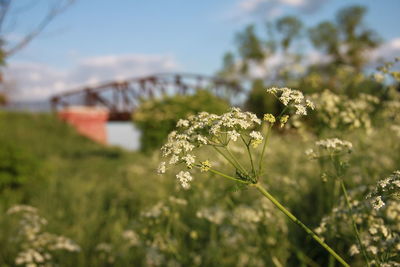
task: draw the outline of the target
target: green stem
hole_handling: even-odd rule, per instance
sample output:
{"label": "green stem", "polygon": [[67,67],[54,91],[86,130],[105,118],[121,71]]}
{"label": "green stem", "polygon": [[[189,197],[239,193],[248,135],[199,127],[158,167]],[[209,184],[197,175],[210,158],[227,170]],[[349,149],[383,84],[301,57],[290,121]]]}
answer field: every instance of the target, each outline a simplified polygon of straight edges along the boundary
{"label": "green stem", "polygon": [[324,248],[344,266],[349,267],[351,266],[345,261],[331,248],[320,238],[310,229],[298,219],[288,210],[277,200],[267,191],[259,184],[255,184],[252,186],[254,186],[267,198],[282,212],[305,231]]}
{"label": "green stem", "polygon": [[350,200],[348,196],[348,195],[343,179],[341,179],[340,182],[343,193],[345,197],[346,203],[349,210],[350,210],[352,223],[355,234],[364,258],[368,267],[370,266],[369,260],[366,253],[365,249],[361,241],[361,240],[358,228],[353,216],[352,209],[350,204]]}
{"label": "green stem", "polygon": [[252,170],[253,175],[254,177],[256,173],[255,170],[254,165],[252,157],[250,150],[249,144],[245,142],[244,138],[241,136],[240,136],[242,140],[245,145],[250,159]]}
{"label": "green stem", "polygon": [[267,132],[266,136],[264,140],[263,145],[261,156],[259,161],[258,176],[261,175],[262,168],[262,164],[265,152],[268,142],[270,134],[273,124],[270,124],[270,125]]}
{"label": "green stem", "polygon": [[238,167],[239,166],[236,166],[234,162],[223,153],[218,148],[214,146],[212,146],[215,150],[227,160],[236,170]]}
{"label": "green stem", "polygon": [[285,106],[281,112],[276,118],[280,118],[288,108],[288,106]]}
{"label": "green stem", "polygon": [[247,171],[246,170],[240,163],[236,158],[230,151],[227,147],[226,148],[225,146],[226,150],[231,157],[239,167],[244,174],[247,174]]}
{"label": "green stem", "polygon": [[221,176],[230,180],[231,180],[241,183],[245,184],[249,184],[248,182],[241,180],[225,174],[218,171],[210,168],[211,169],[207,170],[213,173]]}

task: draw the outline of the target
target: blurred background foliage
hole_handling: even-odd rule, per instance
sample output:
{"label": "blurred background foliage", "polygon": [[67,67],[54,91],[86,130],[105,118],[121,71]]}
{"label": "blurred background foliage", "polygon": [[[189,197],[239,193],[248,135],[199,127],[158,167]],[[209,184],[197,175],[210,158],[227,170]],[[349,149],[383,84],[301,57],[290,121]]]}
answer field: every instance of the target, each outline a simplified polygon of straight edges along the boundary
{"label": "blurred background foliage", "polygon": [[[12,230],[18,227],[5,212],[14,204],[27,204],[38,208],[41,215],[49,221],[46,230],[69,237],[82,248],[79,253],[59,252],[52,256],[60,266],[328,266],[339,266],[294,224],[289,223],[269,202],[265,202],[253,191],[234,188],[232,184],[211,175],[197,175],[191,189],[185,192],[177,186],[174,175],[158,176],[154,173],[160,157],[157,150],[180,118],[203,111],[219,114],[227,110],[229,103],[204,90],[199,90],[196,94],[185,96],[170,96],[148,101],[143,100],[139,109],[132,115],[134,122],[142,132],[142,152],[130,152],[117,148],[98,145],[76,134],[72,128],[58,121],[53,115],[0,112],[0,266],[14,266],[16,255],[23,247],[13,241]],[[223,66],[217,75],[234,82],[247,85],[250,89],[242,107],[261,116],[265,113],[277,114],[281,108],[280,104],[265,93],[265,88],[272,86],[287,86],[303,91],[316,102],[316,109],[304,122],[295,118],[283,129],[275,129],[265,161],[266,176],[262,180],[273,194],[307,225],[315,229],[338,202],[335,185],[324,179],[324,174],[317,162],[310,161],[303,153],[318,139],[328,137],[340,137],[353,143],[354,151],[350,156],[350,166],[345,180],[350,191],[370,186],[400,167],[400,114],[399,73],[394,70],[396,61],[385,63],[371,75],[368,53],[380,43],[379,35],[362,23],[367,10],[359,5],[339,10],[334,21],[325,21],[307,30],[297,17],[284,17],[265,25],[266,38],[258,34],[255,25],[250,25],[236,35],[237,52],[228,52],[223,59]],[[332,247],[353,266],[365,266],[360,255],[351,256],[348,252],[353,238],[346,234],[333,237]],[[315,63],[301,53],[301,44],[305,39],[319,51],[323,60]],[[284,64],[272,67],[269,63],[277,53],[285,58]],[[239,159],[243,152],[233,147]],[[214,164],[223,169],[222,159]],[[204,156],[212,152],[204,150]]]}
{"label": "blurred background foliage", "polygon": [[173,131],[179,119],[184,118],[190,115],[194,115],[202,111],[218,114],[222,114],[229,108],[229,104],[227,101],[220,98],[205,90],[198,90],[194,95],[187,95],[165,96],[161,99],[151,100],[143,100],[139,108],[136,109],[132,117],[135,124],[141,131],[141,138],[140,142],[142,151],[148,151],[160,148],[165,141],[168,134]]}

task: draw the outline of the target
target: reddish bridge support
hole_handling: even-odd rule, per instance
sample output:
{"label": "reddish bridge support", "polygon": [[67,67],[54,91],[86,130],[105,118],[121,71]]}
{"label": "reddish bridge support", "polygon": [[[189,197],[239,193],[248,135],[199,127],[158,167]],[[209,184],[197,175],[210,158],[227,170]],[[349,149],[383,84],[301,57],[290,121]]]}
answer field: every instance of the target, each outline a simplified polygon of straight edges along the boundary
{"label": "reddish bridge support", "polygon": [[63,120],[72,125],[76,129],[78,133],[91,139],[97,142],[102,144],[106,144],[107,142],[106,124],[109,116],[109,113],[107,109],[95,107],[75,107],[77,106],[63,109],[58,112],[58,116]]}

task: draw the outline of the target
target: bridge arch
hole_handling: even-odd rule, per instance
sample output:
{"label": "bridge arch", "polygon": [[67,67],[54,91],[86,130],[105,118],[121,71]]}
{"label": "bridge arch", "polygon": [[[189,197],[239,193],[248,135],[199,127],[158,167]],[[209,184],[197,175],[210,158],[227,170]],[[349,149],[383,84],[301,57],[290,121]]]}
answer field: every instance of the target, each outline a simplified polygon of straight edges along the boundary
{"label": "bridge arch", "polygon": [[197,74],[179,73],[163,73],[148,76],[118,81],[107,82],[96,86],[85,87],[55,95],[51,98],[51,102],[53,110],[58,110],[74,106],[99,107],[107,109],[109,113],[109,121],[126,121],[131,119],[132,112],[137,108],[140,103],[141,99],[153,99],[165,95],[184,94],[191,94],[201,89],[207,90],[220,97],[230,100],[242,91],[241,87],[237,84],[217,77],[211,77]]}
{"label": "bridge arch", "polygon": [[139,106],[142,99],[154,99],[166,95],[185,94],[192,94],[199,90],[207,90],[220,97],[230,101],[235,97],[242,92],[241,87],[234,83],[215,77],[194,74],[180,73],[164,73],[119,81],[106,82],[96,86],[84,87],[55,95],[51,98],[52,109],[57,112],[59,117],[70,124],[81,134],[97,142],[105,144],[107,140],[106,125],[107,121],[131,121],[133,111]]}

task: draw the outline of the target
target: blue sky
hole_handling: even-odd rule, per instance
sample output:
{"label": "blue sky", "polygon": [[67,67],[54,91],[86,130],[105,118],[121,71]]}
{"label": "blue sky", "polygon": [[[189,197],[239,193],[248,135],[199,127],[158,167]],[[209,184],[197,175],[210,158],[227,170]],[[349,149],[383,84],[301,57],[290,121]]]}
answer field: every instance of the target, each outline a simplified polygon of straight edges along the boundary
{"label": "blue sky", "polygon": [[[76,0],[75,4],[53,21],[45,31],[22,51],[8,59],[6,74],[10,86],[14,88],[13,98],[26,100],[44,98],[54,93],[88,83],[95,83],[115,78],[120,79],[158,72],[171,71],[181,71],[208,74],[214,73],[220,66],[223,53],[234,48],[234,34],[249,23],[255,23],[262,32],[263,23],[268,19],[272,20],[278,16],[291,14],[298,15],[309,27],[325,19],[332,19],[339,8],[353,4],[362,4],[368,8],[367,25],[376,30],[386,42],[378,53],[388,56],[400,55],[400,33],[399,28],[400,0],[362,0],[358,1],[340,0],[206,0],[199,1],[165,0],[140,1]],[[45,12],[49,1],[42,0],[31,9],[8,20],[16,19],[15,25],[4,35],[10,44],[21,37],[38,22]],[[26,4],[36,2],[25,0]]]}

